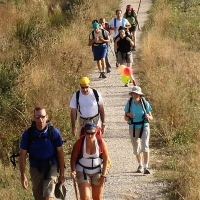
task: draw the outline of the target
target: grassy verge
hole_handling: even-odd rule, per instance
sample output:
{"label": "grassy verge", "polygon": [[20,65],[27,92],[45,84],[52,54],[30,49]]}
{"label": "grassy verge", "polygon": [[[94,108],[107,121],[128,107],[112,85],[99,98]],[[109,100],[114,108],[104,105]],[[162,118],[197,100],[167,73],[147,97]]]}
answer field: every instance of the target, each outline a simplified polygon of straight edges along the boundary
{"label": "grassy verge", "polygon": [[37,105],[42,105],[46,107],[49,115],[53,124],[61,130],[63,137],[68,142],[64,145],[66,162],[69,165],[68,159],[73,141],[70,131],[69,108],[69,103],[72,93],[76,91],[79,86],[78,81],[81,76],[87,75],[94,65],[92,57],[91,48],[87,46],[89,33],[91,30],[91,21],[103,17],[109,19],[114,16],[116,6],[116,0],[106,1],[89,0],[85,1],[79,0],[71,1],[57,0],[30,1],[17,0],[7,1],[0,1],[0,14],[1,18],[0,25],[0,125],[1,132],[0,141],[0,148],[4,150],[0,154],[1,163],[0,168],[1,175],[0,184],[1,192],[0,199],[32,199],[30,186],[28,191],[23,190],[21,186],[19,172],[12,170],[9,160],[9,156],[14,152],[18,152],[19,146],[19,139],[23,131],[31,124],[32,112],[33,108]]}
{"label": "grassy verge", "polygon": [[200,28],[199,24],[200,18],[198,14],[200,10],[200,6],[199,1],[155,0],[154,5],[150,13],[150,17],[144,29],[142,44],[140,55],[140,59],[134,71],[138,73],[141,81],[140,83],[152,105],[155,119],[153,123],[152,133],[153,137],[152,146],[159,150],[160,155],[163,155],[161,162],[157,162],[157,166],[161,171],[162,178],[168,181],[170,189],[169,199],[184,199],[193,200],[200,199],[200,186],[199,182],[200,176],[198,164],[199,156],[198,145],[200,124],[199,122],[200,100],[199,93],[200,71],[199,64],[200,60],[199,53],[199,36]]}

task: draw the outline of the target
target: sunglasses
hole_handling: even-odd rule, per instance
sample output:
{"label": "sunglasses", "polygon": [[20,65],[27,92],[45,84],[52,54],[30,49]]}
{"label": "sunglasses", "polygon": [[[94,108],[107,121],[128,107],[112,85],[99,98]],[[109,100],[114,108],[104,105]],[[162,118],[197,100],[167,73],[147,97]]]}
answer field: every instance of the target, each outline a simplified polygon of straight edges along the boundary
{"label": "sunglasses", "polygon": [[82,89],[88,89],[90,87],[88,86],[84,86],[86,87],[81,86]]}
{"label": "sunglasses", "polygon": [[36,115],[35,118],[38,119],[43,119],[47,116],[37,115]]}
{"label": "sunglasses", "polygon": [[84,132],[88,135],[93,135],[97,132]]}

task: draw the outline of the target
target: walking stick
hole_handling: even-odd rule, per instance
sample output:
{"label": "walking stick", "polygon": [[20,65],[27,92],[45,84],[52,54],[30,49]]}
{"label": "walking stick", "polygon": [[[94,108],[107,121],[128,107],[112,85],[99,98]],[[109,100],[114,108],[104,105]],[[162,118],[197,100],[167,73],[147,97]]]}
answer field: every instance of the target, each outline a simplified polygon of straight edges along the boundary
{"label": "walking stick", "polygon": [[[145,99],[144,98],[143,96],[140,101],[145,115],[147,114],[144,104]],[[136,83],[134,78],[132,74],[130,75],[131,77],[131,79],[134,86],[136,86]],[[149,122],[148,118],[147,121]]]}
{"label": "walking stick", "polygon": [[137,15],[139,12],[141,2],[141,0],[140,1],[138,6]]}
{"label": "walking stick", "polygon": [[74,187],[76,198],[76,200],[78,200],[78,194],[77,190],[76,183],[75,179],[73,179]]}

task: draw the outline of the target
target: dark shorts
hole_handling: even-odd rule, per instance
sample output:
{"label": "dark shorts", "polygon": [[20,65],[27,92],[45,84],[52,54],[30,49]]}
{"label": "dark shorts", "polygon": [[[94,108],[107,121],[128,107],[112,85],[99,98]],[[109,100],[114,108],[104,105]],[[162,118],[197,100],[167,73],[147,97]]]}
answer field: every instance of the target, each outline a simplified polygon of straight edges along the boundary
{"label": "dark shorts", "polygon": [[94,61],[98,61],[101,60],[101,59],[106,57],[108,46],[105,44],[100,44],[97,46],[92,46],[93,55],[94,57]]}
{"label": "dark shorts", "polygon": [[131,32],[135,32],[137,27],[136,25],[132,25],[130,29],[129,27],[129,31]]}
{"label": "dark shorts", "polygon": [[117,52],[117,59],[118,63],[123,64],[128,63],[132,63],[133,61],[132,57],[132,53],[131,52],[125,53]]}

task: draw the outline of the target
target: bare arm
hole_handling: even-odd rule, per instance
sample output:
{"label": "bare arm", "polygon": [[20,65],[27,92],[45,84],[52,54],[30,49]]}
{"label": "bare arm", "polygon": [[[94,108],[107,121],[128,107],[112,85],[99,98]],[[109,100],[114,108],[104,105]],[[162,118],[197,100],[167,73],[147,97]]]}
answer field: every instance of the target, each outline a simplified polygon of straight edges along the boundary
{"label": "bare arm", "polygon": [[71,113],[70,114],[71,120],[72,134],[72,135],[76,136],[76,126],[75,128],[76,122],[75,124],[76,119],[77,109],[75,108],[71,108]]}
{"label": "bare arm", "polygon": [[28,189],[28,182],[27,178],[25,174],[26,168],[26,162],[27,150],[20,149],[19,165],[21,176],[21,182],[22,186],[24,189]]}
{"label": "bare arm", "polygon": [[109,158],[107,146],[104,140],[102,138],[102,143],[103,151],[102,155],[103,163],[102,171],[102,175],[99,180],[99,185],[100,183],[103,187],[104,182],[105,184],[107,171],[108,164],[108,160]]}
{"label": "bare arm", "polygon": [[70,161],[71,171],[71,176],[74,180],[76,177],[76,164],[78,157],[79,152],[78,141],[74,144],[73,149],[71,155]]}
{"label": "bare arm", "polygon": [[61,147],[57,147],[58,158],[59,168],[59,175],[58,182],[62,184],[63,184],[65,180],[64,179],[64,154],[62,146]]}
{"label": "bare arm", "polygon": [[[102,103],[101,105],[97,105],[99,106],[100,118],[102,123],[105,123],[105,116],[104,107]],[[102,124],[101,129],[102,134],[106,133],[105,132],[105,125]]]}

